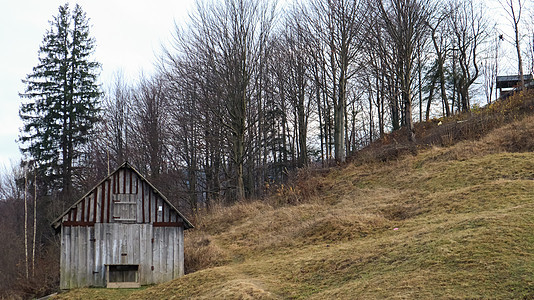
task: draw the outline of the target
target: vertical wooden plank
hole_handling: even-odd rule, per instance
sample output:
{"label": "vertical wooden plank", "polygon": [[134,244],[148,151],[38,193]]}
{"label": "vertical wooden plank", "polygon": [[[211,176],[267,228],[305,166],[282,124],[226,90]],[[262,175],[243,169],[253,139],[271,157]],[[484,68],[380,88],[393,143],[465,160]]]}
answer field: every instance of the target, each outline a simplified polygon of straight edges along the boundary
{"label": "vertical wooden plank", "polygon": [[185,227],[182,226],[178,227],[178,254],[179,272],[179,276],[183,276],[184,274],[185,269],[184,264],[184,228]]}
{"label": "vertical wooden plank", "polygon": [[137,254],[139,262],[139,277],[140,275],[139,281],[141,285],[146,285],[146,252],[146,227],[145,223],[140,225],[139,236],[139,251]]}
{"label": "vertical wooden plank", "polygon": [[87,236],[87,240],[86,258],[87,262],[86,273],[85,278],[86,276],[86,282],[87,286],[94,286],[93,274],[94,266],[94,248],[95,244],[94,233],[94,227],[90,226],[86,226]]}
{"label": "vertical wooden plank", "polygon": [[165,275],[167,267],[167,263],[166,259],[167,253],[167,228],[165,227],[159,227],[161,228],[160,245],[160,275],[159,273],[160,278],[160,282],[165,282],[166,280]]}
{"label": "vertical wooden plank", "polygon": [[92,203],[90,195],[85,198],[86,206],[86,214],[85,221],[90,222],[91,222],[92,210],[91,212],[92,207]]}
{"label": "vertical wooden plank", "polygon": [[65,253],[66,251],[65,260],[65,271],[66,275],[64,280],[66,289],[70,289],[71,288],[71,284],[70,283],[72,274],[71,261],[71,246],[70,248],[71,243],[72,227],[68,226],[64,227],[65,231]]}
{"label": "vertical wooden plank", "polygon": [[122,183],[121,176],[121,170],[117,171],[116,175],[117,185],[117,189],[116,193],[119,194],[123,193],[122,192],[122,188],[121,183]]}
{"label": "vertical wooden plank", "polygon": [[110,254],[110,263],[112,264],[116,264],[120,263],[120,245],[119,228],[120,224],[116,222],[112,228],[112,235],[111,233],[112,238],[111,243],[112,241],[112,246]]}
{"label": "vertical wooden plank", "polygon": [[78,251],[79,254],[77,258],[77,264],[78,269],[77,273],[78,277],[78,279],[77,277],[78,287],[84,287],[85,285],[86,263],[85,250],[87,246],[85,243],[86,241],[86,227],[79,226],[78,228],[77,226],[78,234],[78,239],[77,243]]}
{"label": "vertical wooden plank", "polygon": [[81,215],[80,220],[81,222],[85,222],[85,199],[82,199],[79,205],[80,205],[81,209]]}
{"label": "vertical wooden plank", "polygon": [[147,192],[148,194],[148,215],[149,219],[148,222],[151,223],[153,218],[152,219],[151,210],[152,210],[151,207],[152,202],[151,199],[151,191],[149,187]]}
{"label": "vertical wooden plank", "polygon": [[166,209],[165,210],[166,202],[165,204],[162,198],[161,200],[161,204],[160,204],[162,208],[161,214],[162,218],[162,220],[160,221],[164,222],[166,221],[165,217],[165,213]]}
{"label": "vertical wooden plank", "polygon": [[111,222],[110,219],[111,200],[111,181],[109,180],[106,182],[108,183],[108,187],[107,206],[107,222]]}
{"label": "vertical wooden plank", "polygon": [[72,273],[71,280],[71,286],[76,287],[78,287],[78,256],[78,248],[79,250],[78,243],[78,231],[79,227],[71,227],[71,260]]}
{"label": "vertical wooden plank", "polygon": [[105,265],[107,262],[106,258],[107,248],[108,250],[106,241],[108,237],[106,233],[106,230],[108,226],[109,228],[109,224],[103,224],[99,227],[100,229],[99,235],[100,237],[100,241],[99,246],[100,252],[99,254],[100,262],[97,266],[98,274],[98,286],[105,286]]}
{"label": "vertical wooden plank", "polygon": [[141,197],[142,213],[142,222],[144,225],[145,221],[145,207],[144,188],[144,184],[142,184],[141,189]]}
{"label": "vertical wooden plank", "polygon": [[97,197],[98,195],[98,188],[96,188],[93,192],[93,222],[95,222],[96,223],[98,219],[97,220],[98,203]]}
{"label": "vertical wooden plank", "polygon": [[68,287],[67,281],[68,275],[68,273],[70,269],[68,262],[68,254],[69,249],[67,239],[67,235],[70,235],[70,227],[61,226],[61,245],[60,268],[60,289],[67,289]]}
{"label": "vertical wooden plank", "polygon": [[142,228],[141,224],[135,224],[133,228],[133,233],[132,231],[134,242],[132,246],[133,246],[133,255],[132,253],[133,264],[140,264],[140,237],[142,229]]}
{"label": "vertical wooden plank", "polygon": [[102,252],[103,261],[101,262],[104,264],[110,264],[114,262],[111,260],[112,246],[112,241],[113,237],[112,232],[112,228],[116,223],[111,224],[107,223],[104,228],[105,228],[103,233],[105,237],[104,240],[105,241],[104,246]]}
{"label": "vertical wooden plank", "polygon": [[113,186],[113,194],[117,194],[116,181],[116,174],[115,172],[112,176]]}
{"label": "vertical wooden plank", "polygon": [[69,271],[69,275],[68,282],[69,289],[75,287],[73,280],[73,279],[75,275],[75,265],[74,256],[76,256],[75,249],[74,245],[75,237],[74,227],[69,227],[70,231],[69,240],[68,239],[69,244],[68,249]]}
{"label": "vertical wooden plank", "polygon": [[147,246],[147,257],[148,261],[147,265],[149,269],[148,271],[147,269],[147,282],[148,284],[152,284],[155,282],[153,276],[153,272],[152,268],[154,265],[153,254],[154,242],[153,244],[154,233],[154,229],[152,225],[148,224],[147,225],[147,238],[146,242]]}
{"label": "vertical wooden plank", "polygon": [[159,283],[159,275],[161,271],[161,259],[160,250],[162,246],[160,243],[161,240],[160,231],[162,227],[154,227],[154,233],[153,254],[153,264],[154,268],[153,275],[153,279],[154,283]]}
{"label": "vertical wooden plank", "polygon": [[166,262],[166,281],[169,281],[173,279],[174,265],[174,250],[175,232],[175,228],[173,227],[167,227],[166,230],[167,231],[166,248],[167,255]]}
{"label": "vertical wooden plank", "polygon": [[166,227],[161,227],[162,229],[162,237],[161,258],[161,279],[159,279],[163,282],[167,281],[167,269],[168,265],[167,256],[168,246],[169,248],[168,241],[168,228]]}
{"label": "vertical wooden plank", "polygon": [[129,170],[129,193],[132,194],[133,192],[133,174],[132,170]]}
{"label": "vertical wooden plank", "polygon": [[101,223],[104,223],[104,219],[105,213],[104,209],[105,207],[105,198],[106,200],[105,193],[106,189],[105,186],[105,182],[101,184],[101,204],[100,217]]}
{"label": "vertical wooden plank", "polygon": [[180,248],[179,244],[180,236],[179,227],[172,227],[173,231],[173,239],[172,241],[174,249],[173,250],[173,279],[180,277],[180,256],[179,252]]}
{"label": "vertical wooden plank", "polygon": [[93,269],[92,267],[93,275],[93,285],[96,286],[100,286],[99,274],[100,270],[99,267],[101,263],[101,256],[100,258],[101,250],[101,246],[102,240],[100,235],[101,229],[101,224],[95,224],[94,229],[94,236],[95,240],[93,244],[94,244],[94,248],[93,252],[94,256],[93,261]]}
{"label": "vertical wooden plank", "polygon": [[133,231],[137,229],[137,225],[133,224],[128,224],[130,225],[125,225],[125,226],[127,230],[127,242],[128,240],[127,247],[127,263],[129,264],[133,264],[134,262],[134,255],[135,257],[134,248],[134,244],[136,243],[137,239],[136,239]]}
{"label": "vertical wooden plank", "polygon": [[90,197],[85,197],[84,201],[86,208],[86,215],[84,217],[84,221],[86,222],[90,222],[90,220],[91,212],[90,214],[91,204]]}
{"label": "vertical wooden plank", "polygon": [[123,194],[126,194],[126,169],[123,169],[122,171],[123,187]]}
{"label": "vertical wooden plank", "polygon": [[154,204],[154,222],[161,222],[160,218],[159,217],[159,207],[158,209],[159,203],[159,196],[155,193],[151,193],[153,194]]}

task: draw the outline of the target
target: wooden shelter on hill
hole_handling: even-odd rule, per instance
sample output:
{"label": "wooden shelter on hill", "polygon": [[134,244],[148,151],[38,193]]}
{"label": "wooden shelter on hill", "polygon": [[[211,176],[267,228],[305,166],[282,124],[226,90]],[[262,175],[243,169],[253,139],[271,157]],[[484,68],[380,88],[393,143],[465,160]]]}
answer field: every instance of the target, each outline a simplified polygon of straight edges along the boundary
{"label": "wooden shelter on hill", "polygon": [[60,288],[65,289],[94,286],[99,287],[137,287],[141,285],[161,283],[182,276],[184,272],[184,230],[193,228],[192,224],[148,181],[133,167],[128,163],[124,163],[75,203],[53,222],[52,227],[61,233]]}
{"label": "wooden shelter on hill", "polygon": [[[520,75],[508,75],[504,76],[496,76],[496,87],[499,91],[499,97],[506,97],[516,91],[520,85],[521,79]],[[523,78],[526,88],[531,88],[532,86],[533,78],[532,74],[524,74]]]}

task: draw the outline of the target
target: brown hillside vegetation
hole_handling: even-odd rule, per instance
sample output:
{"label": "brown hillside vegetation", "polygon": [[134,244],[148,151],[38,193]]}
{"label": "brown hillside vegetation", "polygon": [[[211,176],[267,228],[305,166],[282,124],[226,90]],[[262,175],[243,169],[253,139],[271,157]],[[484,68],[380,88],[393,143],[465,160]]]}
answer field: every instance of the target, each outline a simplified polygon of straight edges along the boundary
{"label": "brown hillside vegetation", "polygon": [[[116,291],[82,289],[59,295],[57,299],[360,299],[534,299],[534,151],[534,117],[522,115],[533,108],[519,95],[513,105],[500,103],[461,119],[445,120],[439,127],[436,120],[427,125],[427,134],[419,136],[419,140],[429,139],[416,146],[404,146],[400,143],[384,143],[383,147],[375,145],[344,167],[321,173],[301,172],[301,176],[293,185],[273,187],[273,196],[266,200],[242,203],[228,207],[219,207],[195,221],[197,228],[186,234],[186,263],[191,273],[177,280],[140,290]],[[403,149],[407,149],[418,155],[403,155]]]}

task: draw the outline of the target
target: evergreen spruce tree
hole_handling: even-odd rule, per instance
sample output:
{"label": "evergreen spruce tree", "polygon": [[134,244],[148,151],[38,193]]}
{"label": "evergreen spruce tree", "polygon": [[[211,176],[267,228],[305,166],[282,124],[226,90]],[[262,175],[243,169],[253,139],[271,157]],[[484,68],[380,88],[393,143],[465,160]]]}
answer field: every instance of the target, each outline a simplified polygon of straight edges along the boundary
{"label": "evergreen spruce tree", "polygon": [[81,157],[83,146],[87,143],[88,135],[97,120],[99,101],[101,94],[97,81],[100,64],[91,60],[96,41],[90,36],[88,19],[80,6],[76,5],[72,11],[66,3],[59,7],[59,13],[50,23],[51,27],[46,33],[39,51],[39,63],[25,79],[26,91],[19,95],[25,99],[20,108],[19,114],[23,122],[20,138],[21,150],[27,159],[33,162],[38,171],[45,180],[47,190],[59,192],[68,198],[73,191],[73,178],[77,160]]}

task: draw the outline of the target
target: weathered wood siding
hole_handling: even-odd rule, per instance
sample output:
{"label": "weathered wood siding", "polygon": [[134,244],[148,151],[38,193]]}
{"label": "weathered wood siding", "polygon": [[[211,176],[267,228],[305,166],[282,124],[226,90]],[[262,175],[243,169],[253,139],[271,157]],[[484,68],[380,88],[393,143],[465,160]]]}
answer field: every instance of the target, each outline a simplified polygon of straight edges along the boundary
{"label": "weathered wood siding", "polygon": [[84,197],[63,216],[61,230],[61,249],[60,269],[61,277],[60,288],[65,289],[88,286],[105,286],[105,264],[138,264],[141,285],[164,282],[184,275],[184,259],[183,239],[184,221],[172,207],[145,181],[129,168],[121,168]]}

